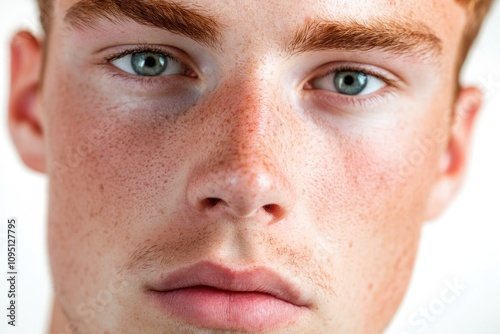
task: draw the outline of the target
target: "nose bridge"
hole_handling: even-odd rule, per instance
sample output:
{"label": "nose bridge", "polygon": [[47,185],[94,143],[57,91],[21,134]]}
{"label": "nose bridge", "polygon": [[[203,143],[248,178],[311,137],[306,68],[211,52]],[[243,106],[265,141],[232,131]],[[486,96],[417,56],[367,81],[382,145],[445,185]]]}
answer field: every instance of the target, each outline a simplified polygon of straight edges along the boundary
{"label": "nose bridge", "polygon": [[280,134],[283,130],[280,112],[278,105],[277,96],[271,96],[273,89],[266,90],[262,87],[266,84],[262,81],[256,83],[252,82],[242,86],[240,90],[233,93],[234,105],[229,112],[228,133],[230,144],[228,154],[235,155],[242,161],[249,161],[265,163],[270,154],[275,156],[278,152],[281,144],[280,139]]}
{"label": "nose bridge", "polygon": [[284,152],[284,123],[283,110],[279,108],[279,97],[276,93],[276,81],[272,82],[261,76],[247,74],[240,80],[238,76],[233,80],[227,80],[225,85],[218,90],[218,94],[210,108],[217,111],[212,114],[214,122],[219,122],[212,150],[204,154],[205,158],[197,167],[196,172],[191,184],[191,203],[201,210],[211,210],[216,206],[222,206],[234,215],[246,217],[261,209],[276,216],[282,216],[289,209],[294,198]]}
{"label": "nose bridge", "polygon": [[278,77],[272,68],[272,64],[263,57],[252,57],[248,59],[240,59],[237,63],[247,65],[238,67],[229,77],[222,80],[224,84],[217,90],[216,96],[212,99],[213,103],[211,109],[218,112],[214,120],[221,123],[219,128],[222,133],[217,136],[224,148],[224,158],[227,163],[248,163],[264,165],[271,158],[270,154],[274,157],[282,151],[283,141],[285,134],[286,112],[282,102],[283,98],[280,93]]}

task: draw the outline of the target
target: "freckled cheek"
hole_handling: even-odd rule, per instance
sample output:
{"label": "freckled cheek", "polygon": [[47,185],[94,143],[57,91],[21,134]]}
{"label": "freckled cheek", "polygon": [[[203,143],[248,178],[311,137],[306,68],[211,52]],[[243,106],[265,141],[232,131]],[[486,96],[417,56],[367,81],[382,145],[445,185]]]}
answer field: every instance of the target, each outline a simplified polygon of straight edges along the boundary
{"label": "freckled cheek", "polygon": [[48,103],[51,110],[49,140],[49,160],[59,162],[52,165],[53,178],[57,179],[63,167],[64,181],[59,185],[79,194],[93,194],[96,203],[98,198],[105,197],[107,203],[120,199],[123,206],[124,200],[141,194],[140,189],[146,194],[149,188],[162,184],[167,184],[172,178],[171,171],[176,170],[182,162],[182,156],[179,152],[183,151],[181,134],[186,133],[187,129],[179,129],[172,125],[179,111],[189,108],[195,101],[183,102],[168,98],[146,101],[136,98],[122,97],[119,92],[101,92],[91,85],[67,83],[69,86],[51,94],[54,98]]}
{"label": "freckled cheek", "polygon": [[[322,238],[328,238],[324,244],[333,247],[331,259],[327,267],[333,271],[333,288],[341,300],[348,301],[343,307],[355,314],[365,311],[367,317],[377,321],[384,321],[391,316],[403,295],[410,275],[418,242],[424,207],[431,183],[424,178],[435,169],[438,148],[429,151],[426,160],[416,167],[412,175],[399,175],[400,166],[413,148],[413,142],[409,135],[386,132],[386,137],[380,136],[360,137],[346,139],[340,148],[330,145],[331,149],[322,151],[314,169],[321,173],[309,173],[313,178],[310,183],[309,193],[315,194],[313,207],[317,213],[317,222]],[[377,303],[377,309],[372,308],[374,299]]]}
{"label": "freckled cheek", "polygon": [[344,211],[354,219],[366,221],[382,221],[393,220],[398,216],[403,219],[406,210],[417,211],[429,190],[429,185],[422,178],[432,172],[435,167],[436,159],[436,152],[431,151],[415,165],[408,165],[408,159],[412,158],[413,146],[410,139],[403,136],[397,136],[393,138],[367,137],[347,140],[341,147],[321,154],[322,158],[315,169],[322,172],[314,174],[319,179],[314,183],[322,186],[310,191],[322,194],[314,197],[323,201],[322,210]]}
{"label": "freckled cheek", "polygon": [[160,198],[160,193],[177,196],[165,189],[175,189],[175,173],[182,161],[178,155],[182,150],[177,136],[178,130],[172,130],[161,110],[153,110],[155,117],[144,117],[144,110],[134,109],[129,106],[119,107],[84,87],[80,88],[80,94],[62,87],[51,93],[46,108],[48,116],[47,123],[48,172],[50,180],[49,229],[51,260],[54,264],[55,276],[60,278],[61,286],[65,286],[64,279],[71,275],[71,282],[78,281],[80,277],[100,277],[110,270],[105,264],[122,263],[125,259],[122,248],[129,243],[133,234],[141,235],[144,221],[151,220],[148,216],[155,214],[161,200],[168,202],[166,197]]}
{"label": "freckled cheek", "polygon": [[[57,149],[56,154],[63,165],[59,170],[53,170],[54,176],[54,185],[58,187],[60,193],[78,194],[78,211],[82,216],[92,220],[102,220],[98,217],[113,217],[112,221],[106,220],[107,225],[113,222],[126,211],[130,215],[132,208],[142,207],[142,212],[152,212],[145,209],[153,205],[161,192],[176,195],[166,190],[173,188],[177,179],[175,173],[183,162],[178,152],[182,152],[175,135],[165,138],[161,131],[147,125],[133,124],[119,120],[109,121],[106,126],[106,118],[98,122],[91,121],[79,127],[74,134],[70,134],[63,140],[70,145],[62,145]],[[75,198],[69,197],[67,201],[75,201]]]}

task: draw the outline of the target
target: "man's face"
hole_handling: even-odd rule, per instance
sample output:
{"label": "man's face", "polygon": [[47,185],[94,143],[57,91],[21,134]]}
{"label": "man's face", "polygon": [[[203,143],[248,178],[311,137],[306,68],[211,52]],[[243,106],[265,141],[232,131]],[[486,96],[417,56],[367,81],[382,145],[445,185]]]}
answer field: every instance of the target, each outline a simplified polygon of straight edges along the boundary
{"label": "man's face", "polygon": [[[449,119],[454,107],[457,57],[466,11],[453,1],[313,1],[181,1],[182,7],[168,5],[166,0],[149,1],[157,10],[112,7],[121,13],[107,14],[102,6],[112,8],[110,1],[84,6],[72,0],[55,1],[40,100],[45,149],[45,169],[49,177],[49,245],[56,297],[68,320],[85,333],[199,333],[200,329],[292,333],[379,333],[387,326],[402,298],[411,273],[422,222],[434,215],[442,205],[438,194],[449,172],[452,135]],[[127,13],[142,23],[126,18],[107,20],[97,14],[112,16]]]}

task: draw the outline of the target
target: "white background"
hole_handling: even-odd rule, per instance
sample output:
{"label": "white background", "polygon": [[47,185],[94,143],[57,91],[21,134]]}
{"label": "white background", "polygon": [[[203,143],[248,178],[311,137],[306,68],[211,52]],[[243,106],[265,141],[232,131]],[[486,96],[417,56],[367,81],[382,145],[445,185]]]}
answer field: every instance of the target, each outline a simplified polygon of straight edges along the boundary
{"label": "white background", "polygon": [[[464,71],[463,82],[480,86],[487,95],[482,114],[477,124],[468,176],[461,193],[446,213],[438,220],[427,224],[424,230],[415,272],[410,288],[403,304],[387,334],[412,334],[416,333],[441,334],[500,334],[500,156],[500,26],[500,5],[496,5],[488,20]],[[1,0],[0,9],[0,320],[0,333],[17,333],[34,334],[47,332],[51,286],[46,247],[46,181],[44,176],[30,171],[24,166],[15,152],[8,134],[7,121],[7,106],[9,67],[8,42],[15,30],[22,28],[38,31],[35,0],[21,0],[11,1]],[[5,239],[7,219],[11,217],[18,218],[19,260],[18,303],[18,326],[14,329],[6,325],[7,288],[6,279],[6,244]],[[458,283],[462,287],[454,294],[446,290],[448,285]],[[429,308],[428,321],[417,313]],[[444,290],[448,303],[444,302],[441,296]]]}

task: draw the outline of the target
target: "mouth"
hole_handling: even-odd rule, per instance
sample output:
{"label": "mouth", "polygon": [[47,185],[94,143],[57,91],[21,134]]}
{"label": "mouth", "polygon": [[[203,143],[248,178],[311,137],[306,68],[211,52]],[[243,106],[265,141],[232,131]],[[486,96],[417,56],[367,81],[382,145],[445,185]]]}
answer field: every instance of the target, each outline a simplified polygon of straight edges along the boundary
{"label": "mouth", "polygon": [[263,267],[237,271],[211,262],[200,262],[187,268],[176,271],[152,283],[149,288],[148,294],[156,305],[171,316],[175,317],[189,324],[206,328],[211,328],[248,331],[267,330],[291,324],[298,321],[309,309],[298,288],[275,272]]}

